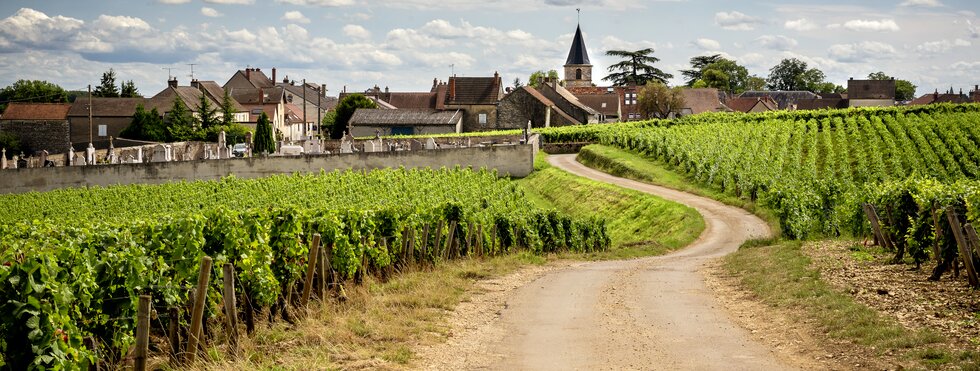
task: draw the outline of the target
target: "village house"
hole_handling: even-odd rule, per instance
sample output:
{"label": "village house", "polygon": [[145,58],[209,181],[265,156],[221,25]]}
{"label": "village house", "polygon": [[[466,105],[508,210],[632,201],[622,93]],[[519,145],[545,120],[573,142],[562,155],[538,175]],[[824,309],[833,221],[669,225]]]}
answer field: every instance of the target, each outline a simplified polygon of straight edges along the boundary
{"label": "village house", "polygon": [[444,103],[445,110],[459,110],[463,112],[463,132],[469,132],[489,130],[496,126],[498,104],[505,94],[499,74],[496,71],[492,77],[461,77],[453,76],[449,78],[446,88],[446,93]]}
{"label": "village house", "polygon": [[300,118],[300,122],[306,122],[306,131],[308,134],[315,133],[319,130],[319,125],[326,113],[334,109],[339,101],[336,97],[326,97],[326,84],[318,85],[311,83],[304,84],[285,77],[282,82],[277,82],[276,86],[283,87],[287,104],[292,104],[299,109],[292,112]]}
{"label": "village house", "polygon": [[778,110],[778,105],[771,97],[765,96],[767,97],[742,98],[740,97],[730,98],[723,102],[723,104],[734,112],[755,113]]}
{"label": "village house", "polygon": [[896,82],[894,79],[884,80],[856,80],[852,78],[848,80],[847,95],[848,107],[887,107],[895,105],[896,87]]}
{"label": "village house", "polygon": [[732,110],[723,104],[720,99],[720,94],[717,88],[690,88],[688,89],[680,89],[684,100],[684,107],[681,108],[679,115],[681,116],[697,114],[708,112],[728,112]]}
{"label": "village house", "polygon": [[973,99],[969,96],[962,93],[962,89],[958,94],[954,92],[952,86],[949,90],[943,93],[939,93],[938,89],[933,93],[923,95],[911,101],[908,105],[922,105],[944,103],[964,103],[977,102],[976,98],[978,95],[976,91],[972,92]]}
{"label": "village house", "polygon": [[[175,101],[179,98],[195,118],[201,118],[200,109],[202,97],[207,100],[210,107],[220,113],[224,98],[224,90],[213,81],[205,81],[191,80],[191,86],[179,86],[177,78],[171,78],[168,82],[168,86],[152,97],[147,99],[144,108],[148,110],[156,109],[162,117],[166,117],[173,108]],[[241,123],[248,119],[248,115],[244,107],[232,99],[232,108],[235,113],[235,121]]]}
{"label": "village house", "polygon": [[385,136],[392,135],[419,135],[457,133],[462,132],[463,120],[463,114],[461,110],[448,110],[410,109],[357,109],[350,120],[351,135],[359,137],[379,135]]}
{"label": "village house", "polygon": [[278,132],[286,140],[301,140],[307,133],[305,124],[299,120],[292,119],[287,121],[287,116],[285,88],[278,86],[274,83],[276,76],[276,68],[272,68],[272,78],[267,77],[259,68],[248,68],[236,71],[223,87],[248,113],[247,119],[241,123],[254,131],[262,112],[267,115],[272,125],[274,133]]}
{"label": "village house", "polygon": [[555,103],[546,97],[539,91],[529,86],[524,86],[509,93],[502,99],[498,108],[496,124],[492,129],[496,130],[509,129],[519,129],[526,128],[528,123],[535,128],[556,126],[577,125],[583,123],[568,115],[565,111],[558,108]]}
{"label": "village house", "polygon": [[107,148],[109,137],[118,137],[125,128],[129,126],[135,113],[137,105],[146,103],[146,98],[91,98],[91,112],[89,108],[90,98],[80,97],[73,102],[68,112],[68,120],[70,125],[71,141],[78,149],[78,144],[84,144],[83,148],[90,142],[94,144],[96,148]]}
{"label": "village house", "polygon": [[777,103],[778,110],[796,110],[797,108],[798,101],[806,99],[820,99],[820,96],[810,91],[746,91],[737,96],[740,98],[756,98],[769,97]]}
{"label": "village house", "polygon": [[29,155],[40,151],[46,151],[50,153],[58,153],[67,152],[70,146],[70,126],[68,120],[68,113],[72,104],[64,103],[36,103],[10,102],[0,119],[0,132],[10,134],[17,138],[24,153]]}

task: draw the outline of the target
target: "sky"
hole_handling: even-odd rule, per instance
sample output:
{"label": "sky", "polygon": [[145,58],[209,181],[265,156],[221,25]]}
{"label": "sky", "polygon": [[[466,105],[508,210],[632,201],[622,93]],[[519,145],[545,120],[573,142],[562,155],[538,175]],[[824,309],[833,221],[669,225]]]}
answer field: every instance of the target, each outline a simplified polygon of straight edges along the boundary
{"label": "sky", "polygon": [[133,80],[143,95],[152,96],[164,88],[171,73],[187,86],[193,69],[194,78],[225,83],[237,70],[254,66],[271,75],[271,68],[277,67],[277,77],[328,85],[328,95],[336,96],[341,90],[362,91],[376,85],[394,91],[428,91],[434,78],[445,80],[453,73],[459,76],[489,76],[498,71],[508,86],[516,77],[524,81],[536,70],[562,69],[578,21],[581,25],[593,69],[594,82],[602,87],[607,66],[618,60],[604,56],[606,50],[654,48],[658,67],[674,76],[670,83],[683,84],[680,70],[689,68],[690,57],[719,53],[747,67],[750,73],[764,77],[783,58],[798,58],[825,72],[828,81],[846,86],[846,81],[880,71],[918,86],[917,95],[954,88],[967,91],[980,82],[980,3],[976,0],[770,1],[489,0],[70,0],[4,1],[0,3],[0,87],[22,79],[46,80],[72,90],[98,85],[103,72],[113,67],[119,80]]}

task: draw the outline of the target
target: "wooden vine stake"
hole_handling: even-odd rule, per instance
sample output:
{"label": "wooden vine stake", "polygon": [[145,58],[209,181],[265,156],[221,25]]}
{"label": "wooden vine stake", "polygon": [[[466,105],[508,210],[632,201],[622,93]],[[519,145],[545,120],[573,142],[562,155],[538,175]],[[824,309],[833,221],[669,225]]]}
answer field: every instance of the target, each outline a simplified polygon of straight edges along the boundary
{"label": "wooden vine stake", "polygon": [[886,249],[893,251],[895,250],[895,245],[891,241],[889,237],[885,234],[881,226],[879,218],[873,205],[869,204],[864,204],[863,207],[868,218],[871,224],[873,231],[878,239],[884,244]]}
{"label": "wooden vine stake", "polygon": [[449,223],[449,229],[447,239],[445,245],[442,250],[442,256],[444,260],[448,260],[449,256],[449,251],[452,249],[455,238],[455,232],[457,224],[456,220]]}
{"label": "wooden vine stake", "polygon": [[191,320],[191,327],[188,336],[187,348],[185,354],[185,362],[191,364],[195,361],[200,340],[203,319],[204,307],[206,303],[208,285],[212,263],[212,259],[208,256],[204,256],[201,260],[198,282],[195,297]]}
{"label": "wooden vine stake", "polygon": [[302,306],[306,306],[309,300],[310,295],[312,291],[313,277],[318,259],[319,255],[320,241],[321,236],[318,233],[313,235],[309,253],[307,268],[301,302]]}
{"label": "wooden vine stake", "polygon": [[947,209],[946,214],[958,246],[961,258],[963,260],[966,271],[967,277],[971,286],[975,288],[980,287],[980,280],[978,280],[977,273],[973,264],[973,257],[963,232],[963,228],[954,210],[952,209]]}
{"label": "wooden vine stake", "polygon": [[935,236],[933,245],[931,246],[934,258],[938,261],[942,260],[941,259],[941,254],[939,246],[939,242],[943,236],[943,231],[940,227],[939,223],[937,207],[934,204],[931,211],[931,216],[933,220],[933,224]]}
{"label": "wooden vine stake", "polygon": [[235,292],[235,274],[234,267],[230,262],[223,265],[223,299],[226,321],[226,325],[228,329],[228,338],[230,347],[233,351],[237,350],[238,338],[238,317]]}
{"label": "wooden vine stake", "polygon": [[976,255],[974,256],[980,256],[980,237],[971,223],[966,223],[965,227],[964,227],[967,239],[970,243],[971,247],[971,253]]}
{"label": "wooden vine stake", "polygon": [[483,226],[481,223],[477,228],[477,234],[476,245],[477,255],[481,257],[484,255],[484,241]]}
{"label": "wooden vine stake", "polygon": [[175,307],[168,308],[168,316],[169,320],[168,325],[168,335],[171,346],[171,356],[174,361],[178,360],[178,355],[180,347],[180,334],[178,317],[179,315],[179,310]]}
{"label": "wooden vine stake", "polygon": [[490,236],[491,234],[491,242],[490,255],[493,255],[497,253],[497,226],[495,222],[491,228]]}
{"label": "wooden vine stake", "polygon": [[140,295],[138,303],[135,352],[134,367],[135,371],[145,371],[146,367],[149,341],[150,307],[151,301],[151,296],[147,295]]}

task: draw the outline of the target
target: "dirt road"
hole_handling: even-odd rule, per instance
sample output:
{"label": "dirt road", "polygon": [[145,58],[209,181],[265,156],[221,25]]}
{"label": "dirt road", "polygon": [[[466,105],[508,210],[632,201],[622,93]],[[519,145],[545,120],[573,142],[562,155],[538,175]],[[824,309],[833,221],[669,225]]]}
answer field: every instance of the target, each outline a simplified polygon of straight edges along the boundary
{"label": "dirt road", "polygon": [[616,177],[588,168],[576,162],[574,155],[549,156],[551,164],[574,174],[646,192],[696,208],[704,217],[707,229],[692,245],[669,255],[626,261],[614,261],[576,264],[541,273],[539,278],[514,289],[490,293],[501,298],[499,311],[486,311],[497,317],[478,324],[466,324],[443,347],[421,352],[427,369],[497,369],[516,370],[629,369],[771,370],[795,368],[780,360],[771,349],[753,340],[748,332],[735,325],[704,283],[698,270],[706,261],[733,252],[746,239],[770,235],[769,228],[763,221],[743,210],[686,193]]}

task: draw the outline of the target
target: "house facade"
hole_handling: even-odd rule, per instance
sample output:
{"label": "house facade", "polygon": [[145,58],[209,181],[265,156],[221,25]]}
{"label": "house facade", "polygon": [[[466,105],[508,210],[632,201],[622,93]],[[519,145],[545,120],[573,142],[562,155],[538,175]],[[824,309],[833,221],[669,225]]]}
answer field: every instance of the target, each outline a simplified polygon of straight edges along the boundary
{"label": "house facade", "polygon": [[498,116],[494,130],[513,129],[522,129],[527,127],[528,123],[535,128],[583,124],[575,119],[557,107],[555,103],[543,95],[540,91],[528,86],[524,86],[513,91],[506,95],[501,101],[497,111]]}
{"label": "house facade", "polygon": [[[71,145],[70,138],[70,127],[67,116],[72,104],[65,103],[38,103],[10,102],[0,119],[0,132],[12,135],[19,140],[22,151],[28,155],[41,151],[46,151],[53,154],[67,152]],[[15,153],[8,153],[9,156],[18,155]]]}
{"label": "house facade", "polygon": [[498,104],[505,94],[499,74],[496,71],[492,77],[463,77],[451,76],[447,84],[444,105],[446,111],[459,110],[463,113],[462,131],[466,132],[483,131],[490,130],[496,126]]}
{"label": "house facade", "polygon": [[[80,97],[73,102],[67,116],[70,127],[70,140],[73,144],[88,143],[93,142],[99,149],[99,143],[108,143],[109,137],[118,137],[125,128],[129,126],[135,113],[137,105],[146,103],[146,98],[90,98]],[[91,100],[91,122],[89,105]]]}

